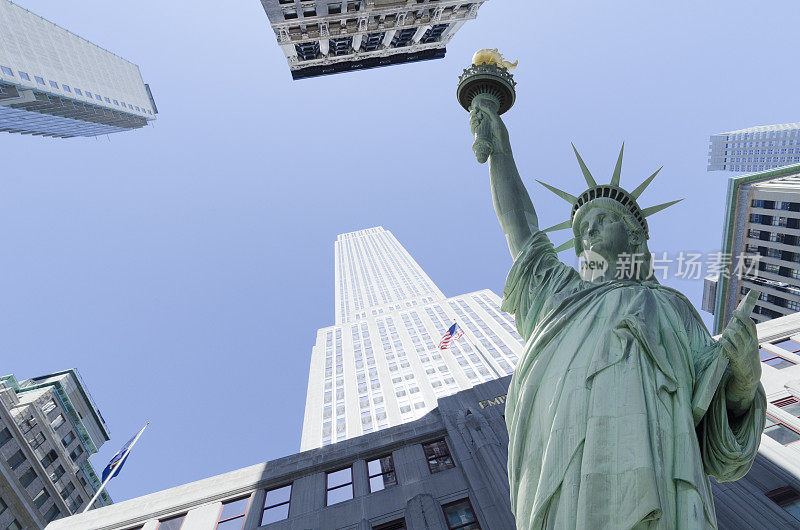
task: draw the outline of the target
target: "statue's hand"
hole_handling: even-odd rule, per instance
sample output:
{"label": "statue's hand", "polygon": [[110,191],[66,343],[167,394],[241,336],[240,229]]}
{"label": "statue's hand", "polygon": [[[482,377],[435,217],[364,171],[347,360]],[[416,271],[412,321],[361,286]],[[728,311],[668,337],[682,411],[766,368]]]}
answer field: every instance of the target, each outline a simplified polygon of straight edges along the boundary
{"label": "statue's hand", "polygon": [[489,97],[478,95],[474,99],[470,108],[470,128],[475,138],[473,145],[473,150],[479,162],[484,163],[491,154],[510,153],[510,143],[507,129],[497,113],[498,109],[496,100]]}
{"label": "statue's hand", "polygon": [[761,376],[761,369],[758,339],[755,325],[750,316],[760,293],[751,289],[733,313],[733,317],[723,332],[719,340],[723,353],[728,359],[732,377],[729,381],[726,390],[726,394],[729,402],[729,408],[733,407],[735,412],[741,413],[745,411],[751,402]]}

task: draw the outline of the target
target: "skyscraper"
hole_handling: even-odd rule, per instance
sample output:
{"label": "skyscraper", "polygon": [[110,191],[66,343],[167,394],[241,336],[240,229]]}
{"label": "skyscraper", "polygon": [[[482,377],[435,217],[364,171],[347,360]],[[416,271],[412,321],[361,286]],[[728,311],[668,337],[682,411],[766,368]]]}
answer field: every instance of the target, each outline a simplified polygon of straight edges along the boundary
{"label": "skyscraper", "polygon": [[72,137],[101,135],[145,127],[158,113],[148,85],[143,83],[138,66],[62,28],[7,0],[0,0],[0,131],[65,138]]}
{"label": "skyscraper", "polygon": [[714,331],[718,334],[727,323],[744,294],[752,288],[762,293],[752,314],[754,321],[760,322],[800,311],[800,163],[775,169],[729,178],[721,257],[722,271],[705,280],[702,308],[714,314]]}
{"label": "skyscraper", "polygon": [[708,171],[722,170],[746,172],[753,171],[761,171],[800,162],[800,122],[787,124],[760,126],[711,135],[710,142]]}
{"label": "skyscraper", "polygon": [[[302,450],[318,447],[416,419],[435,408],[438,398],[512,373],[522,349],[522,340],[515,328],[513,318],[499,309],[500,298],[487,289],[447,299],[416,262],[389,231],[378,227],[339,235],[335,244],[335,325],[319,329],[312,355],[301,446]],[[437,348],[441,337],[455,321],[465,333],[446,350]]]}
{"label": "skyscraper", "polygon": [[[109,433],[104,420],[77,371],[69,370],[20,381],[12,375],[0,377],[0,528],[17,530],[23,528],[42,528],[55,519],[78,513],[94,495],[101,484],[88,459],[109,439]],[[112,504],[108,494],[103,492],[92,506],[97,507]]]}
{"label": "skyscraper", "polygon": [[479,7],[485,0],[465,1],[457,0],[261,0],[281,48],[286,56],[293,78],[297,79],[341,72],[444,57],[447,43],[466,21],[475,18]]}

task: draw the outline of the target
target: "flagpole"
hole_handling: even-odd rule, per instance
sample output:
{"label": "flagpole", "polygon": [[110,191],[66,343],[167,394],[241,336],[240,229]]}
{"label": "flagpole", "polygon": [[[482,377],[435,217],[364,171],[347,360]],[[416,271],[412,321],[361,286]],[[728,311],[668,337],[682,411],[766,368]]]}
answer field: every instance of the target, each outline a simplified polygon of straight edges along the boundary
{"label": "flagpole", "polygon": [[484,353],[467,335],[468,328],[465,328],[460,325],[457,320],[453,321],[460,327],[462,331],[462,335],[470,345],[472,347],[478,352],[483,359],[485,364],[493,371],[498,378],[505,376],[499,373]]}
{"label": "flagpole", "polygon": [[[80,513],[84,513],[90,509],[92,505],[95,501],[100,495],[105,488],[108,483],[115,474],[113,470],[112,470],[101,486],[96,493],[88,503],[85,509]],[[139,432],[136,436],[131,444],[123,455],[118,462],[124,462],[133,447],[146,428],[149,424],[148,421],[143,428]]]}

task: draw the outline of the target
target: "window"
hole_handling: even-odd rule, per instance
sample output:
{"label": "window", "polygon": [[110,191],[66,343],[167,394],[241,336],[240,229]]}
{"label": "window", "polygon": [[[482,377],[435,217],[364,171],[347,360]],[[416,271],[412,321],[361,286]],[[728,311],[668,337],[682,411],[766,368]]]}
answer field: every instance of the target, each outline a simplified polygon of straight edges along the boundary
{"label": "window", "polygon": [[372,526],[373,530],[404,530],[407,528],[405,523],[405,519],[398,519],[393,521],[392,521],[375,526]]}
{"label": "window", "polygon": [[796,341],[790,339],[787,339],[772,343],[775,344],[774,345],[783,349],[790,352],[795,353],[800,352],[800,343]]}
{"label": "window", "polygon": [[69,456],[74,462],[82,454],[83,454],[84,450],[82,446],[81,445],[77,445],[72,451]]}
{"label": "window", "polygon": [[91,93],[88,91],[85,92],[86,97],[91,98],[93,97]]}
{"label": "window", "polygon": [[467,530],[481,530],[478,522],[470,503],[469,499],[463,499],[452,503],[446,504],[442,506],[448,526],[450,530],[460,529]]}
{"label": "window", "polygon": [[25,489],[36,479],[36,474],[33,468],[29,468],[24,474],[20,476],[20,482]]}
{"label": "window", "polygon": [[352,499],[354,495],[353,491],[352,470],[351,466],[343,469],[327,473],[326,480],[326,505],[328,506]]}
{"label": "window", "polygon": [[46,468],[50,466],[57,459],[57,455],[54,450],[50,450],[47,454],[44,455],[40,461],[43,467]]}
{"label": "window", "polygon": [[12,437],[8,428],[3,428],[0,432],[0,447],[4,446]]}
{"label": "window", "polygon": [[34,76],[35,79],[38,84],[45,85],[45,82],[43,78],[38,76]]}
{"label": "window", "polygon": [[[77,513],[83,503],[83,500],[81,496],[77,495],[73,500],[70,505],[70,510],[73,514]],[[143,528],[140,525],[139,529]]]}
{"label": "window", "polygon": [[181,515],[159,520],[159,523],[157,527],[156,526],[157,530],[179,530],[183,523],[186,514],[181,514]]}
{"label": "window", "polygon": [[114,99],[113,102],[114,105],[119,106],[119,104],[118,100]]}
{"label": "window", "polygon": [[235,530],[240,530],[243,528],[245,516],[249,500],[248,496],[223,503],[219,515],[216,529]]}
{"label": "window", "polygon": [[65,91],[70,92],[71,92],[71,90],[69,86],[67,85],[62,85],[62,87]]}
{"label": "window", "polygon": [[341,7],[342,7],[341,3],[330,3],[332,4],[328,4],[328,14],[340,14],[341,12]]}
{"label": "window", "polygon": [[0,500],[0,514],[4,513],[5,511],[8,507],[4,500],[1,497]]}
{"label": "window", "polygon": [[102,101],[102,96],[98,94],[95,94],[96,101],[97,100]]}
{"label": "window", "polygon": [[292,485],[290,484],[285,486],[268,490],[266,492],[265,500],[260,525],[266,525],[281,520],[287,519],[289,515]]}
{"label": "window", "polygon": [[25,457],[21,450],[16,451],[11,457],[7,459],[7,463],[12,471],[16,469],[25,461]]}
{"label": "window", "polygon": [[60,492],[61,496],[63,499],[67,499],[72,493],[75,489],[75,484],[70,481],[62,488]]}
{"label": "window", "polygon": [[65,448],[69,446],[75,439],[76,438],[75,434],[71,431],[61,439],[62,444]]}
{"label": "window", "polygon": [[800,493],[791,486],[788,486],[779,488],[766,493],[765,495],[771,500],[780,506],[796,519],[800,519]]}
{"label": "window", "polygon": [[47,512],[44,517],[45,519],[48,523],[52,521],[57,518],[60,514],[58,507],[54,504]]}
{"label": "window", "polygon": [[7,530],[22,530],[22,526],[16,519],[12,521],[12,522],[7,528]]}
{"label": "window", "polygon": [[762,363],[769,365],[777,369],[783,369],[795,365],[795,363],[784,358],[778,355],[768,351],[764,349],[760,349],[759,352],[760,358]]}
{"label": "window", "polygon": [[433,442],[427,443],[422,445],[428,464],[430,472],[435,473],[455,467],[445,440],[441,439]]}
{"label": "window", "polygon": [[65,423],[65,420],[62,414],[59,414],[51,423],[51,425],[54,430],[58,428]]}
{"label": "window", "polygon": [[31,80],[29,74],[25,72],[21,71],[19,71],[19,74],[22,79],[29,81]]}
{"label": "window", "polygon": [[54,88],[58,89],[59,87],[58,83],[53,81],[49,81],[50,86]]}
{"label": "window", "polygon": [[81,89],[76,88],[74,89],[76,94],[79,95],[83,95],[82,91],[81,90]]}
{"label": "window", "polygon": [[787,445],[800,440],[800,433],[768,414],[767,413],[764,434],[772,438],[782,444]]}
{"label": "window", "polygon": [[792,397],[783,398],[772,402],[772,404],[776,406],[781,408],[787,412],[795,416],[800,417],[800,400],[792,396]]}
{"label": "window", "polygon": [[33,499],[36,509],[40,509],[47,501],[51,497],[43,488]]}
{"label": "window", "polygon": [[13,71],[9,68],[5,66],[0,66],[0,68],[4,74],[8,75],[9,76],[14,76]]}
{"label": "window", "polygon": [[111,101],[109,97],[104,97],[105,101],[105,102],[110,103],[111,103]]}
{"label": "window", "polygon": [[42,408],[42,411],[45,415],[50,413],[51,412],[56,409],[56,404],[53,400],[49,400]]}
{"label": "window", "polygon": [[64,475],[65,471],[63,467],[64,466],[59,465],[53,472],[51,475],[52,482],[56,482]]}
{"label": "window", "polygon": [[397,481],[392,455],[387,455],[367,462],[369,485],[370,492],[375,492],[380,491],[390,486],[397,485]]}

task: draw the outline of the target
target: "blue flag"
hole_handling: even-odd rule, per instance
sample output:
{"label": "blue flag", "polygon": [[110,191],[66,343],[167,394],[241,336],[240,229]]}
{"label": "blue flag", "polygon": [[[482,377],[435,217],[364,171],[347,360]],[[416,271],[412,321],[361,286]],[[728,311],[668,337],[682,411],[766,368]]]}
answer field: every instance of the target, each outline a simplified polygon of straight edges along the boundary
{"label": "blue flag", "polygon": [[141,431],[135,435],[114,455],[102,473],[102,482],[106,482],[106,480],[110,473],[112,478],[116,477],[120,472],[129,454],[129,449],[134,443],[141,432]]}

